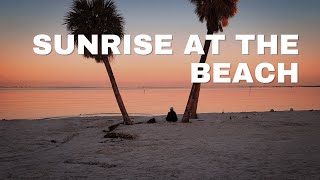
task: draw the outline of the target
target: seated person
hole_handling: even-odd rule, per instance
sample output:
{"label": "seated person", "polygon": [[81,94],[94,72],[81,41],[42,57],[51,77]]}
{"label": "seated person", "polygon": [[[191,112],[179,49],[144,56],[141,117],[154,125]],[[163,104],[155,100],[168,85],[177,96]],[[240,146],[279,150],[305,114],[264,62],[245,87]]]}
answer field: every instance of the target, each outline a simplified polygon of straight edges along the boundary
{"label": "seated person", "polygon": [[172,106],[170,109],[170,113],[169,111],[168,114],[166,118],[167,121],[170,122],[177,122],[178,120],[176,113],[173,108]]}

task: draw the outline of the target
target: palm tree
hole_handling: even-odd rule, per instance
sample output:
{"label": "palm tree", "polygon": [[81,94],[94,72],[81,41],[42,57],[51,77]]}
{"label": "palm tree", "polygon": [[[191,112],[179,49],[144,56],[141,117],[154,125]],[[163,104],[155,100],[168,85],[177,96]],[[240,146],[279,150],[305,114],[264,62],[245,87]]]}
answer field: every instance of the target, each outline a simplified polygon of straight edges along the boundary
{"label": "palm tree", "polygon": [[110,79],[113,90],[125,124],[129,125],[133,124],[127,112],[122,99],[109,61],[113,59],[113,53],[110,48],[108,55],[103,55],[102,52],[101,42],[101,38],[103,34],[111,34],[119,36],[122,39],[124,35],[124,21],[122,16],[117,12],[117,8],[113,0],[74,0],[71,9],[67,14],[65,18],[65,24],[69,33],[74,35],[75,41],[75,45],[78,46],[78,35],[84,35],[88,40],[92,40],[91,35],[98,35],[98,53],[94,55],[90,53],[88,49],[85,49],[84,56],[86,58],[90,58],[94,59],[98,63],[104,63],[106,69]]}
{"label": "palm tree", "polygon": [[[238,0],[190,0],[190,2],[196,6],[195,12],[199,18],[200,22],[206,22],[207,28],[207,35],[211,35],[214,33],[223,32],[223,27],[228,26],[228,20],[232,17],[237,13],[237,4]],[[196,118],[197,116],[196,112],[197,112],[198,101],[200,92],[201,84],[197,83],[194,83],[191,90],[186,108],[183,117],[182,122],[189,122],[189,118]],[[206,61],[211,43],[210,39],[205,41],[204,50],[205,54],[201,56],[200,63],[205,63]]]}

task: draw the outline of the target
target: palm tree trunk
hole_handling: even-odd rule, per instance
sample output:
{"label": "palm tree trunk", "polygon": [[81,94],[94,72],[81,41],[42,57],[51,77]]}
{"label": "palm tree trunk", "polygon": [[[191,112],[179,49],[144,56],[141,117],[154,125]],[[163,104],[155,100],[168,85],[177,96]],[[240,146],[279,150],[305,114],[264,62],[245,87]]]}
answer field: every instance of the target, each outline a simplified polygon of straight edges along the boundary
{"label": "palm tree trunk", "polygon": [[128,125],[132,125],[133,124],[127,112],[125,107],[119,90],[113,73],[110,63],[108,59],[104,59],[103,61],[105,65],[107,72],[109,76],[113,91],[114,91],[115,97],[117,101],[118,105],[123,117],[124,123],[124,124]]}
{"label": "palm tree trunk", "polygon": [[200,92],[201,86],[201,85],[200,83],[197,87],[197,89],[195,89],[195,98],[193,102],[192,108],[190,112],[190,118],[193,119],[198,119],[197,111],[199,99]]}
{"label": "palm tree trunk", "polygon": [[[191,118],[197,117],[197,109],[200,92],[201,84],[199,83],[194,83],[191,90],[186,108],[181,122],[188,123],[191,116]],[[207,40],[205,41],[204,50],[205,54],[201,56],[200,63],[206,63],[207,58],[210,47],[212,41],[211,40]],[[213,30],[208,29],[207,34],[209,35],[213,34]]]}

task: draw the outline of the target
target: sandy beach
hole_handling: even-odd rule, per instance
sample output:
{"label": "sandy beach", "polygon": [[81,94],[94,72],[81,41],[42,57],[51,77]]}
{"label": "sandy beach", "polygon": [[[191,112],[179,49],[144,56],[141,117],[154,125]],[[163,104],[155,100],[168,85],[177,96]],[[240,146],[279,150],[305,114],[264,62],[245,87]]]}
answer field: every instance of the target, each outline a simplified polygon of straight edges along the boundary
{"label": "sandy beach", "polygon": [[320,179],[320,111],[295,111],[293,112],[236,113],[214,114],[201,114],[199,119],[186,124],[164,122],[164,116],[156,116],[157,124],[144,123],[152,117],[134,117],[135,125],[131,126],[120,125],[113,133],[122,133],[134,139],[104,138],[110,125],[121,122],[121,117],[77,117],[58,119],[26,120],[0,121],[0,179],[257,179]]}

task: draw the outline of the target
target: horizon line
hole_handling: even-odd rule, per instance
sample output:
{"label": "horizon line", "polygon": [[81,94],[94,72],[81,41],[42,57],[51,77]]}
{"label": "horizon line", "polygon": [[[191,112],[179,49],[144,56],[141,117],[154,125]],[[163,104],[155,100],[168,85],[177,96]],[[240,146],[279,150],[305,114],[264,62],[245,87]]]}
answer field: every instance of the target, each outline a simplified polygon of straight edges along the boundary
{"label": "horizon line", "polygon": [[[0,86],[0,89],[112,89],[112,87],[100,86],[91,86],[93,87],[87,86],[59,86],[55,87],[45,86]],[[206,89],[221,89],[226,88],[224,89],[241,88],[316,88],[320,87],[320,85],[298,85],[294,86],[231,86],[205,87],[202,88]],[[121,89],[189,89],[192,88],[188,86],[174,87],[162,87],[150,86],[142,87],[144,86],[139,86],[137,87],[118,87]]]}

